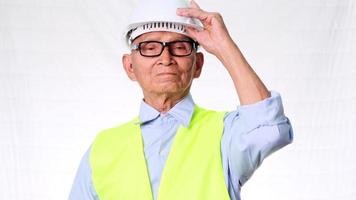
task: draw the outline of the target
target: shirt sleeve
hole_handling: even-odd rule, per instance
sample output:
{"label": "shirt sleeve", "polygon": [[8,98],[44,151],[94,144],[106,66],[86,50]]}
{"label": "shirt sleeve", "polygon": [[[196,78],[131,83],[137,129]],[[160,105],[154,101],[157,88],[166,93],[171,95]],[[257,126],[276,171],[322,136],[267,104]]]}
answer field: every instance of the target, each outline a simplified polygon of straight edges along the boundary
{"label": "shirt sleeve", "polygon": [[89,163],[90,147],[84,155],[81,161],[74,180],[70,194],[68,199],[71,200],[99,200],[98,196],[97,195],[92,182],[91,172],[90,161]]}
{"label": "shirt sleeve", "polygon": [[271,91],[271,97],[270,97],[254,104],[248,105],[238,106],[236,110],[225,115],[224,122],[224,133],[222,139],[222,153],[226,154],[229,171],[231,176],[230,178],[234,188],[239,188],[251,177],[253,173],[261,164],[266,157],[275,151],[292,142],[293,138],[293,131],[289,120],[284,114],[284,112],[281,98],[279,93]]}

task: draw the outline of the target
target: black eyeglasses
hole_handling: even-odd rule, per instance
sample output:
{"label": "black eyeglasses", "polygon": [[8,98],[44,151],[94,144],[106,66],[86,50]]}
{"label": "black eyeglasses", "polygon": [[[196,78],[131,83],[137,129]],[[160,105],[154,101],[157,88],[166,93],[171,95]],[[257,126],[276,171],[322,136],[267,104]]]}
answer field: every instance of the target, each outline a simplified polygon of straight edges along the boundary
{"label": "black eyeglasses", "polygon": [[145,57],[156,57],[161,55],[165,47],[168,47],[169,52],[172,56],[181,57],[188,56],[192,53],[194,49],[197,49],[198,45],[199,44],[191,40],[189,41],[173,41],[169,42],[151,41],[147,41],[141,42],[137,44],[132,44],[131,49],[132,50],[139,50],[140,54]]}

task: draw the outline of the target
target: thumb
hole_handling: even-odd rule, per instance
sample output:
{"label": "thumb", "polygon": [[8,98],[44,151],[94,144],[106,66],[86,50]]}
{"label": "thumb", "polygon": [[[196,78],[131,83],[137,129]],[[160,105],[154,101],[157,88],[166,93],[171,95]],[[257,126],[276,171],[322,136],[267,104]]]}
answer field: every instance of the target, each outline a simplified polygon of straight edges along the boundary
{"label": "thumb", "polygon": [[186,27],[186,30],[189,36],[194,40],[199,42],[198,39],[199,41],[198,36],[198,30],[192,27]]}

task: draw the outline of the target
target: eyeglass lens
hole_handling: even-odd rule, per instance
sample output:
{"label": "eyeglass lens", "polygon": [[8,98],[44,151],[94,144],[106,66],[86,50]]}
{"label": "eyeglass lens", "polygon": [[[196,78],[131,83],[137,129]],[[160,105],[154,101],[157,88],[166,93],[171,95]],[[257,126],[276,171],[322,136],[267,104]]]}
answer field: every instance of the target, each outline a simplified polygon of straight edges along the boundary
{"label": "eyeglass lens", "polygon": [[[193,47],[193,46],[192,42],[188,41],[172,41],[174,42],[170,42],[166,43],[166,47],[167,45],[170,53],[174,56],[187,56],[191,54]],[[163,51],[164,45],[162,42],[154,41],[147,41],[139,44],[139,47],[141,55],[146,56],[159,56]]]}

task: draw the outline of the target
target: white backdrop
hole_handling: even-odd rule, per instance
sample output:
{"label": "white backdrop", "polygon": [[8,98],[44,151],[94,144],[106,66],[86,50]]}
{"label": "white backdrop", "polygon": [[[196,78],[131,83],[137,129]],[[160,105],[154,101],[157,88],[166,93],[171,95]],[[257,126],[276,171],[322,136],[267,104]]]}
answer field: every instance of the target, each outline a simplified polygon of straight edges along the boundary
{"label": "white backdrop", "polygon": [[[59,200],[67,198],[80,159],[98,131],[120,123],[136,115],[138,111],[138,105],[142,96],[138,86],[127,78],[121,66],[121,56],[126,50],[121,40],[122,30],[135,1],[121,0],[0,0],[0,200]],[[280,92],[284,101],[285,111],[293,124],[295,139],[293,144],[267,158],[262,166],[242,189],[242,199],[247,200],[356,200],[356,125],[356,0],[275,0],[271,1],[255,0],[244,1],[238,0],[197,0],[203,9],[221,12],[232,35],[251,64],[269,88]],[[192,93],[196,102],[205,107],[222,110],[232,110],[239,104],[232,83],[223,67],[214,57],[207,54],[205,68],[201,78],[194,83]]]}

